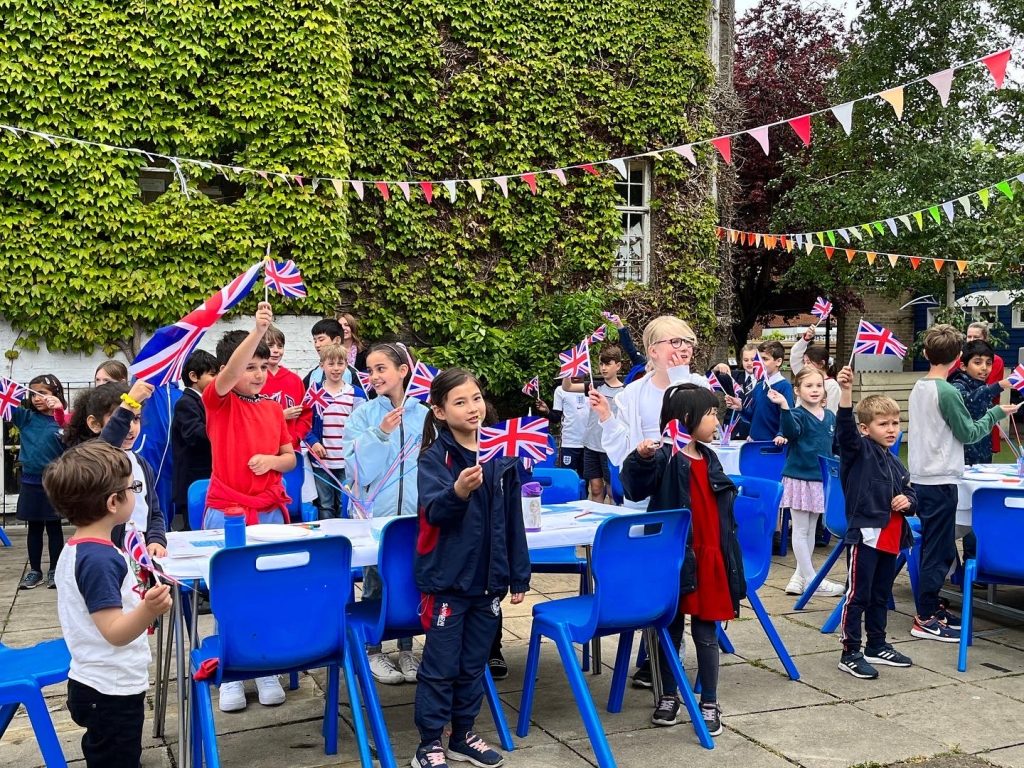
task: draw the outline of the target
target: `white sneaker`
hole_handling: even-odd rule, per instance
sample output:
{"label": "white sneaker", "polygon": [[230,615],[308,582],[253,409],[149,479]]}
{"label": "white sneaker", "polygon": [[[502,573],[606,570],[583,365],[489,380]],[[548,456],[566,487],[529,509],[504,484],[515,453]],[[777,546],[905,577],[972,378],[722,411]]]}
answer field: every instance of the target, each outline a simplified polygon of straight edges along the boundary
{"label": "white sneaker", "polygon": [[371,672],[377,682],[388,685],[397,685],[405,682],[405,677],[401,671],[396,668],[388,655],[381,653],[377,653],[369,655],[369,664]]}
{"label": "white sneaker", "polygon": [[839,597],[845,594],[846,589],[843,585],[827,580],[823,580],[815,592],[815,596],[834,597]]}
{"label": "white sneaker", "polygon": [[234,682],[224,682],[219,686],[218,705],[221,712],[235,712],[245,710],[247,705],[244,683],[244,681],[236,681]]}
{"label": "white sneaker", "polygon": [[255,681],[258,694],[259,704],[266,706],[276,706],[282,704],[285,700],[286,696],[283,688],[280,683],[278,676],[259,677]]}
{"label": "white sneaker", "polygon": [[398,667],[406,682],[414,684],[417,680],[417,674],[419,666],[419,661],[412,651],[400,651],[398,661]]}
{"label": "white sneaker", "polygon": [[789,595],[800,595],[804,592],[806,585],[803,579],[799,575],[795,573],[786,586],[785,593]]}

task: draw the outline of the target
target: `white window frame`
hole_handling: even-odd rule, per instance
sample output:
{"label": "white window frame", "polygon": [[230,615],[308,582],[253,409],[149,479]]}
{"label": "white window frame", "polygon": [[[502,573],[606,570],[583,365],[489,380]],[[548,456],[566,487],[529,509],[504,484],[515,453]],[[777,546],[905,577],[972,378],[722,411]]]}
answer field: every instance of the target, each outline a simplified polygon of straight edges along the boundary
{"label": "white window frame", "polygon": [[970,322],[986,322],[991,326],[999,324],[999,307],[996,305],[978,305],[971,308],[970,318]]}
{"label": "white window frame", "polygon": [[1016,329],[1024,328],[1024,302],[1011,305],[1011,328]]}
{"label": "white window frame", "polygon": [[640,279],[622,279],[621,274],[629,275],[632,270],[630,262],[624,264],[620,257],[623,246],[628,249],[632,244],[627,238],[635,237],[624,231],[620,237],[619,247],[616,251],[616,260],[613,271],[617,284],[623,285],[629,282],[648,283],[650,278],[650,266],[651,250],[650,246],[651,212],[650,206],[652,187],[651,163],[642,159],[634,159],[626,162],[627,180],[618,180],[615,187],[625,184],[627,193],[632,182],[629,180],[635,170],[641,169],[643,173],[642,187],[643,191],[642,206],[633,206],[625,204],[628,198],[620,205],[616,205],[616,210],[621,214],[639,215],[641,219],[640,250],[641,248]]}

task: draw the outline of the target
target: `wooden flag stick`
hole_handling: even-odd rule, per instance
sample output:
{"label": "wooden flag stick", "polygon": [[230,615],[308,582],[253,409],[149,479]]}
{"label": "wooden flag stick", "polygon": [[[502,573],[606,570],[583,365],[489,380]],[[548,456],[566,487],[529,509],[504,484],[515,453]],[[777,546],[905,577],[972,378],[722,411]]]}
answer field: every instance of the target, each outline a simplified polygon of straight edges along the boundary
{"label": "wooden flag stick", "polygon": [[[266,247],[264,262],[264,277],[266,278],[265,272],[266,268],[266,264],[270,259],[271,242],[269,240]],[[269,304],[269,286],[266,281],[266,279],[264,279],[264,288],[265,294],[264,301]]]}
{"label": "wooden flag stick", "polygon": [[[848,365],[851,369],[853,369],[856,346],[857,333],[855,335],[853,347]],[[862,315],[858,320],[857,328],[859,334],[860,323],[863,319]]]}

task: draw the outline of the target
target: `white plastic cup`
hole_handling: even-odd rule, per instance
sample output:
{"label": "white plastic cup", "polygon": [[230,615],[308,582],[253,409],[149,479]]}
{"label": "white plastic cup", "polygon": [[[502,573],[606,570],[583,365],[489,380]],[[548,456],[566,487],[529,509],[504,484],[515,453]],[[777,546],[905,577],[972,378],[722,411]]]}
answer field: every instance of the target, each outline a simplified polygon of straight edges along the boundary
{"label": "white plastic cup", "polygon": [[521,496],[522,511],[525,530],[529,532],[541,530],[541,498],[538,496]]}

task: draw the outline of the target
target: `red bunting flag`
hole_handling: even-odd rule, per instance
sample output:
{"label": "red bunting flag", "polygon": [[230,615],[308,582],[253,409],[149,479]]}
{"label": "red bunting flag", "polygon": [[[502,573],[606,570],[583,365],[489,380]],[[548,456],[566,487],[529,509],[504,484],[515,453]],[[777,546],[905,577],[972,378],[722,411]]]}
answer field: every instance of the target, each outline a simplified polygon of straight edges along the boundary
{"label": "red bunting flag", "polygon": [[419,185],[423,193],[424,197],[428,204],[432,204],[433,194],[433,186],[431,182],[428,181],[424,182],[421,181]]}
{"label": "red bunting flag", "polygon": [[385,201],[388,201],[390,198],[390,191],[387,184],[381,181],[375,181],[374,184],[379,191]]}
{"label": "red bunting flag", "polygon": [[710,141],[726,163],[731,164],[731,137],[727,136],[711,139]]}
{"label": "red bunting flag", "polygon": [[910,259],[911,267],[915,270],[919,267],[921,259],[917,257],[911,257]]}
{"label": "red bunting flag", "polygon": [[787,121],[800,138],[806,147],[811,143],[811,116],[809,114],[791,119]]}
{"label": "red bunting flag", "polygon": [[593,164],[584,164],[579,167],[589,174],[595,176],[600,176],[600,172],[595,168]]}
{"label": "red bunting flag", "polygon": [[522,180],[529,188],[532,194],[536,195],[538,190],[537,185],[536,175],[532,173],[527,173],[522,175]]}
{"label": "red bunting flag", "polygon": [[1010,61],[1012,53],[1010,48],[985,57],[981,60],[988,69],[994,81],[997,90],[1002,89],[1008,62]]}

